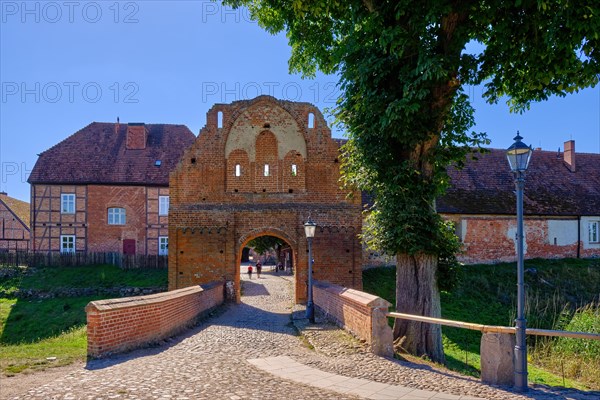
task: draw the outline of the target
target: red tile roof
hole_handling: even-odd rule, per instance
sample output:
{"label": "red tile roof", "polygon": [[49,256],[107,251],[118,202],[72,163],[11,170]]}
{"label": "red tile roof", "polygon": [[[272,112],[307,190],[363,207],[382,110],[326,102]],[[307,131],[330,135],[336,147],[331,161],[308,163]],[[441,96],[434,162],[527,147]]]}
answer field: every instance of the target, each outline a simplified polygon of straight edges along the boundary
{"label": "red tile roof", "polygon": [[[559,216],[600,215],[600,154],[576,153],[576,172],[571,172],[563,160],[563,153],[548,151],[534,150],[529,167],[525,176],[524,203],[524,213],[528,215],[554,215]],[[445,195],[437,201],[437,210],[442,213],[481,214],[516,214],[514,179],[509,167],[505,150],[491,149],[489,153],[477,155],[478,160],[468,160],[463,170],[450,169],[449,174],[453,180]]]}
{"label": "red tile roof", "polygon": [[0,192],[0,202],[4,204],[15,216],[19,218],[24,225],[29,229],[30,225],[30,204],[26,202],[10,197],[4,192]]}
{"label": "red tile roof", "polygon": [[[32,184],[57,184],[61,183],[78,184],[133,184],[157,186],[169,186],[169,174],[174,168],[184,152],[195,140],[194,134],[184,125],[157,124],[145,124],[148,131],[147,144],[145,149],[132,150],[126,148],[127,124],[120,124],[117,132],[115,132],[116,123],[104,123],[94,122],[54,146],[40,154],[28,180]],[[160,166],[155,165],[157,160],[161,161]]]}

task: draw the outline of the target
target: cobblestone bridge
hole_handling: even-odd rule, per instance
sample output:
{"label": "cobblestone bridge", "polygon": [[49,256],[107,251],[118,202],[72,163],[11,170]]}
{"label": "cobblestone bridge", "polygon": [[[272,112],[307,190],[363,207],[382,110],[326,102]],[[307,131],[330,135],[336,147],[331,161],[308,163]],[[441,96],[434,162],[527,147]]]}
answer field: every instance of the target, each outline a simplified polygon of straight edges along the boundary
{"label": "cobblestone bridge", "polygon": [[260,279],[243,277],[243,291],[242,304],[228,306],[185,334],[172,339],[155,348],[143,349],[109,359],[91,361],[85,366],[75,366],[62,373],[46,372],[27,377],[2,379],[2,399],[181,399],[359,399],[475,399],[598,399],[600,394],[535,387],[525,396],[520,396],[507,389],[490,387],[473,378],[468,378],[440,369],[377,357],[367,352],[361,344],[341,330],[325,323],[312,326],[302,319],[292,319],[292,315],[302,316],[301,312],[293,312],[292,277],[280,276],[267,272]]}

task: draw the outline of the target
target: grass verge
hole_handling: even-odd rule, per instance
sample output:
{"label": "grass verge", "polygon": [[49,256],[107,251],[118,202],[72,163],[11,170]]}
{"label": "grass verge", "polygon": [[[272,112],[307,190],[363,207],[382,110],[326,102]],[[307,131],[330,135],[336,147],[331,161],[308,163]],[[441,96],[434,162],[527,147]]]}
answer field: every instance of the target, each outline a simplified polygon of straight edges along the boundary
{"label": "grass verge", "polygon": [[[32,299],[0,298],[0,370],[4,375],[9,376],[22,372],[29,372],[52,367],[67,365],[78,360],[85,360],[87,355],[86,317],[85,306],[91,301],[103,298],[102,296],[88,296],[84,297],[64,297],[45,299]],[[0,288],[9,294],[15,290],[34,289],[51,292],[55,288],[120,287],[148,287],[167,286],[167,273],[165,269],[141,269],[123,270],[110,264],[98,266],[38,268],[20,268],[15,273],[0,275]]]}
{"label": "grass verge", "polygon": [[[526,315],[528,326],[545,329],[566,329],[574,314],[576,308],[594,303],[600,291],[600,260],[567,259],[563,260],[527,260],[525,264],[527,293]],[[513,262],[490,265],[474,265],[464,266],[458,285],[451,291],[441,293],[442,318],[493,325],[513,326],[516,307],[516,266]],[[443,327],[443,340],[448,368],[468,375],[479,376],[480,372],[479,346],[481,336],[479,332],[456,328]],[[537,383],[586,389],[600,389],[600,382],[595,378],[586,378],[579,374],[571,374],[565,369],[564,380],[562,369],[548,367],[548,362],[541,363],[535,352],[544,341],[529,337],[529,381]],[[395,267],[366,270],[363,274],[363,286],[365,291],[378,295],[395,304]],[[600,370],[600,357],[595,357],[596,362],[584,368],[593,371]],[[579,353],[571,353],[575,364],[580,358]],[[562,352],[563,364],[567,353]]]}

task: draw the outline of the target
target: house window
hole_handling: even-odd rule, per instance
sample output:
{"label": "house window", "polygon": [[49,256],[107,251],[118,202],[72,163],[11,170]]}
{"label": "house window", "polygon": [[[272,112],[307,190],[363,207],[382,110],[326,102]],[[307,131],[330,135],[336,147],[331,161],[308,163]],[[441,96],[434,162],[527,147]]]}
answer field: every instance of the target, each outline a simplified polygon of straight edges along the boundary
{"label": "house window", "polygon": [[169,205],[169,196],[159,196],[159,215],[164,216],[168,215]]}
{"label": "house window", "polygon": [[600,243],[600,221],[591,221],[588,226],[589,232],[589,243]]}
{"label": "house window", "polygon": [[61,235],[60,238],[60,252],[63,253],[74,253],[75,251],[75,235]]}
{"label": "house window", "polygon": [[159,249],[158,254],[161,255],[168,255],[168,237],[166,236],[160,236],[159,239]]}
{"label": "house window", "polygon": [[111,225],[125,225],[126,221],[126,212],[124,208],[109,208],[108,211],[108,224]]}
{"label": "house window", "polygon": [[241,166],[240,164],[236,164],[235,167],[235,175],[236,177],[240,177],[241,175]]}
{"label": "house window", "polygon": [[264,167],[264,176],[267,177],[269,176],[269,164],[265,164]]}
{"label": "house window", "polygon": [[292,164],[291,167],[291,172],[292,176],[297,176],[297,166],[296,164]]}
{"label": "house window", "polygon": [[61,194],[61,213],[64,214],[74,214],[75,212],[75,194]]}

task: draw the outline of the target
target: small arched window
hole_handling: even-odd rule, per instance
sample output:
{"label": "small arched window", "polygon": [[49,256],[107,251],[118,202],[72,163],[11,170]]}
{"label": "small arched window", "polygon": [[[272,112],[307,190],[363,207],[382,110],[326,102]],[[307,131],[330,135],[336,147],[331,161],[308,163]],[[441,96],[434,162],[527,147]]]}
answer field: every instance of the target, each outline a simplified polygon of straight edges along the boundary
{"label": "small arched window", "polygon": [[109,208],[108,211],[108,224],[111,225],[125,225],[126,223],[126,210],[123,208]]}
{"label": "small arched window", "polygon": [[314,113],[309,113],[308,116],[308,128],[310,129],[314,128]]}
{"label": "small arched window", "polygon": [[296,164],[292,164],[291,167],[291,175],[293,176],[297,176],[298,173],[297,166]]}
{"label": "small arched window", "polygon": [[223,112],[221,111],[220,110],[217,114],[217,128],[222,128],[223,126]]}
{"label": "small arched window", "polygon": [[265,164],[264,167],[264,176],[266,177],[270,176],[270,173],[269,164]]}
{"label": "small arched window", "polygon": [[237,177],[240,177],[241,175],[241,166],[240,164],[236,164],[235,167],[234,175]]}

